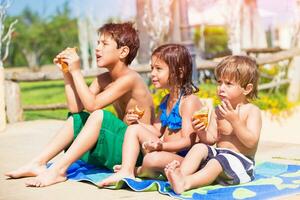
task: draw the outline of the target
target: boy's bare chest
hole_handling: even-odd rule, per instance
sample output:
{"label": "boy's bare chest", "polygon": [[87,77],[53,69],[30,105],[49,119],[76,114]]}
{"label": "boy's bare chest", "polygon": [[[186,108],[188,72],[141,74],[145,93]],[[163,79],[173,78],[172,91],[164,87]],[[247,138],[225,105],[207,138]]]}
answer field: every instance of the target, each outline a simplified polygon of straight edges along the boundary
{"label": "boy's bare chest", "polygon": [[133,107],[130,104],[130,99],[126,94],[124,95],[123,96],[123,97],[117,100],[112,104],[120,119],[123,119],[127,111],[130,107]]}
{"label": "boy's bare chest", "polygon": [[231,135],[233,132],[233,128],[229,122],[223,119],[222,120],[218,120],[217,124],[218,130],[218,135]]}
{"label": "boy's bare chest", "polygon": [[[218,134],[221,135],[225,135],[229,136],[230,135],[234,135],[234,130],[230,122],[225,119],[219,114],[217,114],[217,124]],[[239,118],[241,119],[241,123],[245,123],[247,115],[246,117],[244,110],[242,108],[239,113]]]}

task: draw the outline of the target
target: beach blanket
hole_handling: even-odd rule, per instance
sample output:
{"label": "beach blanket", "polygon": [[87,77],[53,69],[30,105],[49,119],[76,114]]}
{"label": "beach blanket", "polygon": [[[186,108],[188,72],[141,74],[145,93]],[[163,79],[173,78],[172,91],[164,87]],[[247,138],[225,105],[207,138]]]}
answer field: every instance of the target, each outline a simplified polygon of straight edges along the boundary
{"label": "beach blanket", "polygon": [[[268,199],[270,198],[300,193],[300,165],[291,165],[266,162],[256,165],[255,172],[255,180],[249,183],[235,186],[229,186],[213,185],[187,191],[180,195],[175,194],[167,181],[157,180],[125,179],[110,187],[112,189],[116,189],[129,188],[135,191],[155,191],[180,199],[218,199],[222,198],[229,199]],[[106,169],[100,169],[79,160],[70,166],[67,172],[68,179],[78,181],[86,181],[94,184],[111,175],[110,171]]]}

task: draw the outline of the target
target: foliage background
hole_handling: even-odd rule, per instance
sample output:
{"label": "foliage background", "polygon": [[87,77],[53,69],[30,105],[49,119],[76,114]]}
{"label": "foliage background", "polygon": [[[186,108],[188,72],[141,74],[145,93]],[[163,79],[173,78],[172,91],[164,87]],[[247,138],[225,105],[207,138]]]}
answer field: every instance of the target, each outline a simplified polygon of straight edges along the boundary
{"label": "foliage background", "polygon": [[[52,63],[52,59],[60,50],[65,48],[71,44],[78,47],[78,32],[76,19],[70,17],[70,11],[66,2],[54,15],[45,19],[28,8],[25,8],[19,16],[12,17],[8,16],[5,21],[5,27],[8,28],[9,24],[16,19],[18,19],[18,23],[16,24],[11,43],[9,56],[5,63],[5,67],[11,67],[28,66],[33,70],[38,70],[40,66],[47,64]],[[33,61],[29,61],[29,56]]]}
{"label": "foliage background", "polygon": [[[5,26],[7,30],[9,24],[17,18],[19,21],[16,25],[11,45],[9,57],[4,64],[7,68],[13,68],[23,66],[28,66],[32,70],[38,70],[42,66],[52,63],[52,59],[57,53],[71,44],[78,47],[78,29],[76,19],[71,17],[70,11],[68,7],[68,1],[51,16],[46,18],[42,17],[28,8],[24,9],[20,16],[12,17],[8,16],[5,21]],[[43,82],[20,83],[21,88],[22,102],[23,105],[38,105],[56,103],[64,103],[65,101],[63,81],[49,81]],[[225,27],[221,26],[206,26],[202,37],[200,27],[195,27],[193,31],[193,40],[198,49],[201,47],[200,42],[204,40],[204,57],[207,59],[230,54],[228,47],[228,34]],[[253,102],[262,109],[267,110],[273,114],[279,116],[292,110],[295,105],[287,101],[286,95],[287,85],[275,90],[270,90],[259,92],[259,98]],[[50,110],[48,111],[26,111],[24,114],[26,120],[46,118],[64,119],[68,110]],[[219,101],[216,95],[216,86],[210,82],[199,85],[200,91],[197,95],[202,98],[213,98],[215,105],[219,105]],[[275,64],[267,67],[261,66],[261,73],[267,75],[260,78],[260,83],[266,83],[271,80],[266,76],[273,77],[282,71],[280,64]],[[148,88],[152,91],[155,105],[159,105],[160,100],[166,93],[166,91],[157,91],[151,86]],[[111,106],[105,109],[115,112]],[[118,19],[108,19],[108,21],[118,21]],[[91,79],[86,79],[89,84]]]}

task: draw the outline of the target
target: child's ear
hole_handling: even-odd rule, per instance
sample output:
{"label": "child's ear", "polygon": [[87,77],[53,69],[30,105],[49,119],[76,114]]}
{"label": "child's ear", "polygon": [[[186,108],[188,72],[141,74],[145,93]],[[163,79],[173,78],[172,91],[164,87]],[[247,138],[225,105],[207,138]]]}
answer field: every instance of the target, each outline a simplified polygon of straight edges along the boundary
{"label": "child's ear", "polygon": [[184,75],[183,67],[179,67],[179,72],[181,80],[182,79]]}
{"label": "child's ear", "polygon": [[120,54],[120,58],[122,59],[126,58],[129,53],[130,49],[128,48],[130,47],[125,46],[121,47],[120,51],[121,50]]}
{"label": "child's ear", "polygon": [[253,89],[253,84],[247,84],[247,85],[244,90],[244,92],[243,92],[245,96],[249,94]]}

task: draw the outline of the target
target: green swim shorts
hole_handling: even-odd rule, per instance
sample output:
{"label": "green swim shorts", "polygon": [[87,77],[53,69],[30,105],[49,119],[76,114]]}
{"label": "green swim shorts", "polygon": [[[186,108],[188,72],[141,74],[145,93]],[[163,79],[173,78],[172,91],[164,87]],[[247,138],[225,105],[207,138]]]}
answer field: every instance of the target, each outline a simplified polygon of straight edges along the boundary
{"label": "green swim shorts", "polygon": [[[97,142],[92,149],[84,154],[80,159],[90,164],[100,167],[105,167],[113,171],[113,165],[120,165],[122,162],[122,147],[127,126],[125,123],[110,112],[103,110],[103,119],[101,128]],[[73,116],[74,140],[80,132],[88,118],[90,114],[86,112],[82,112],[78,113],[69,113],[68,116]],[[141,165],[143,158],[141,152],[137,162],[137,166]]]}

